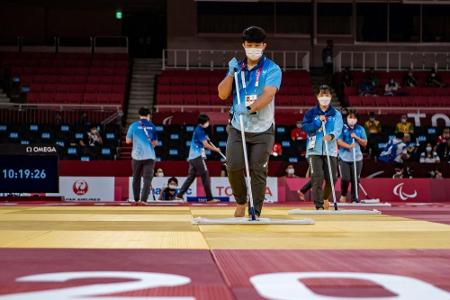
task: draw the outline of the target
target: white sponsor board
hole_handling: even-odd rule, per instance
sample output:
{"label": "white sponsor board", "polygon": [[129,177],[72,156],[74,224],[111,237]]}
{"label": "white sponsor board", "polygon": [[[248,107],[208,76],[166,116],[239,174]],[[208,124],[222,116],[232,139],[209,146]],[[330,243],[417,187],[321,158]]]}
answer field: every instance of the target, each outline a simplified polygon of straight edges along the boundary
{"label": "white sponsor board", "polygon": [[[230,197],[230,202],[235,202],[235,199],[232,193],[232,190],[227,177],[212,177],[211,180],[212,189],[212,193],[214,197]],[[265,191],[265,202],[278,202],[278,179],[275,177],[267,177],[267,183]]]}
{"label": "white sponsor board", "polygon": [[53,193],[45,195],[50,196],[63,196],[66,201],[102,201],[109,202],[114,201],[115,190],[114,183],[114,177],[60,177],[59,180],[60,191],[57,195]]}
{"label": "white sponsor board", "polygon": [[[154,177],[152,181],[152,189],[149,196],[149,201],[153,200],[153,195],[157,201],[158,200],[162,190],[167,187],[168,179],[172,177]],[[197,196],[197,179],[195,179],[186,193],[184,197],[193,196],[193,197]],[[129,179],[129,199],[134,200],[132,184],[132,176]],[[178,192],[187,177],[176,177],[178,181]],[[143,180],[141,180],[141,190],[143,185]]]}

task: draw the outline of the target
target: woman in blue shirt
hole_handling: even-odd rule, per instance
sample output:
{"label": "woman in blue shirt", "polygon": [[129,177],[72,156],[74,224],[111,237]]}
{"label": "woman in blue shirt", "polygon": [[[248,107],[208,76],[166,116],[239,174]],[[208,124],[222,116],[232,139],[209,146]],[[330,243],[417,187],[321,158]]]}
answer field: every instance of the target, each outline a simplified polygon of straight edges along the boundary
{"label": "woman in blue shirt", "polygon": [[[340,146],[339,155],[339,163],[341,174],[341,195],[340,202],[346,202],[349,184],[351,183],[352,202],[358,202],[357,188],[355,185],[354,161],[356,161],[356,171],[357,181],[359,184],[359,179],[363,164],[363,155],[360,147],[367,147],[367,138],[365,130],[363,126],[357,124],[358,119],[356,113],[352,112],[347,115],[347,125],[345,125],[338,141],[338,145]],[[355,151],[355,156],[353,155],[353,151]]]}

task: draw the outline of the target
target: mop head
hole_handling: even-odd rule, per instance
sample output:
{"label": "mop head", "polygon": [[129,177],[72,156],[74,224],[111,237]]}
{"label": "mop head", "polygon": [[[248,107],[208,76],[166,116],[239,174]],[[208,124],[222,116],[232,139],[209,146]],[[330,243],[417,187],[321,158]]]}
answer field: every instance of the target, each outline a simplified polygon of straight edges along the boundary
{"label": "mop head", "polygon": [[332,209],[326,210],[310,210],[294,209],[288,211],[289,216],[290,215],[377,215],[381,214],[381,211],[375,209],[369,210],[350,209],[342,210],[336,210]]}
{"label": "mop head", "polygon": [[360,201],[360,203],[365,204],[378,204],[380,203],[380,199],[376,198],[372,199],[364,199]]}
{"label": "mop head", "polygon": [[363,202],[363,200],[359,203],[340,203],[339,206],[342,207],[391,207],[391,203],[385,202],[384,203],[378,202],[373,203],[369,202]]}
{"label": "mop head", "polygon": [[232,218],[210,219],[210,218],[197,217],[192,220],[192,224],[197,225],[313,225],[315,220],[309,219],[294,220],[286,219],[257,218],[255,221],[245,217],[239,218],[234,217]]}

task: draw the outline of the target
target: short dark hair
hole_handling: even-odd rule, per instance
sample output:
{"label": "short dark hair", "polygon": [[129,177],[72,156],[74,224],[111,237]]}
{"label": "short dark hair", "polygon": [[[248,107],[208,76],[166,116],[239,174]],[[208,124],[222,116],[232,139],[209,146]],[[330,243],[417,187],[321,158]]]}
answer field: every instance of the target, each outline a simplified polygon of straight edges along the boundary
{"label": "short dark hair", "polygon": [[321,84],[319,87],[318,93],[320,93],[322,91],[331,93],[331,88],[326,84]]}
{"label": "short dark hair", "polygon": [[178,186],[178,181],[176,177],[170,177],[168,180],[168,184],[170,184],[171,182],[175,182]]}
{"label": "short dark hair", "polygon": [[350,110],[347,116],[348,117],[352,117],[358,119],[358,114],[356,112],[351,110],[351,112]]}
{"label": "short dark hair", "polygon": [[261,43],[265,41],[266,37],[266,33],[264,29],[260,27],[256,26],[250,26],[243,31],[242,36],[243,42],[248,42]]}
{"label": "short dark hair", "polygon": [[197,123],[201,125],[202,125],[209,121],[210,120],[208,115],[204,114],[200,114],[198,117],[198,119]]}
{"label": "short dark hair", "polygon": [[141,107],[138,112],[139,116],[146,116],[150,114],[151,114],[151,112],[148,108],[144,107]]}

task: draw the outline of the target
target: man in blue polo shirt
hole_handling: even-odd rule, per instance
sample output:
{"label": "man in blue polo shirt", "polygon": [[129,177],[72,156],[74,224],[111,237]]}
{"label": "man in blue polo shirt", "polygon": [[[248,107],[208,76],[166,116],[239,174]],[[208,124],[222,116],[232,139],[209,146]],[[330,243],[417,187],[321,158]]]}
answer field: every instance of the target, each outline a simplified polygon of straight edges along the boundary
{"label": "man in blue polo shirt", "polygon": [[[133,194],[135,202],[139,202],[141,201],[146,202],[148,198],[154,173],[155,158],[156,158],[154,147],[158,144],[155,125],[151,121],[151,114],[149,109],[144,107],[139,109],[139,113],[140,119],[130,125],[127,133],[126,140],[127,144],[133,143],[132,154],[132,163],[133,181],[132,185],[133,189]],[[141,173],[144,180],[142,191],[140,195],[141,184]]]}
{"label": "man in blue polo shirt", "polygon": [[[265,42],[266,34],[262,27],[252,26],[243,31],[243,46],[247,57],[239,63],[236,58],[230,59],[228,74],[218,86],[218,95],[223,101],[233,96],[232,116],[231,123],[227,129],[228,133],[227,149],[226,149],[228,177],[237,205],[235,217],[244,217],[247,204],[247,191],[244,174],[244,158],[240,128],[240,116],[243,116],[245,134],[248,150],[251,184],[256,214],[260,216],[264,200],[269,158],[274,141],[274,125],[275,95],[280,89],[282,73],[278,65],[266,57],[263,53],[267,46]],[[234,87],[234,73],[238,71],[238,84],[242,103],[238,103],[236,92]]]}
{"label": "man in blue polo shirt", "polygon": [[198,118],[198,124],[194,131],[192,139],[188,158],[189,166],[188,176],[177,195],[177,199],[183,199],[184,194],[186,193],[198,174],[201,177],[208,203],[215,203],[220,201],[212,197],[211,184],[209,174],[205,160],[206,158],[205,148],[216,152],[220,152],[220,149],[210,144],[209,139],[204,130],[209,127],[209,117],[204,114],[200,114]]}

